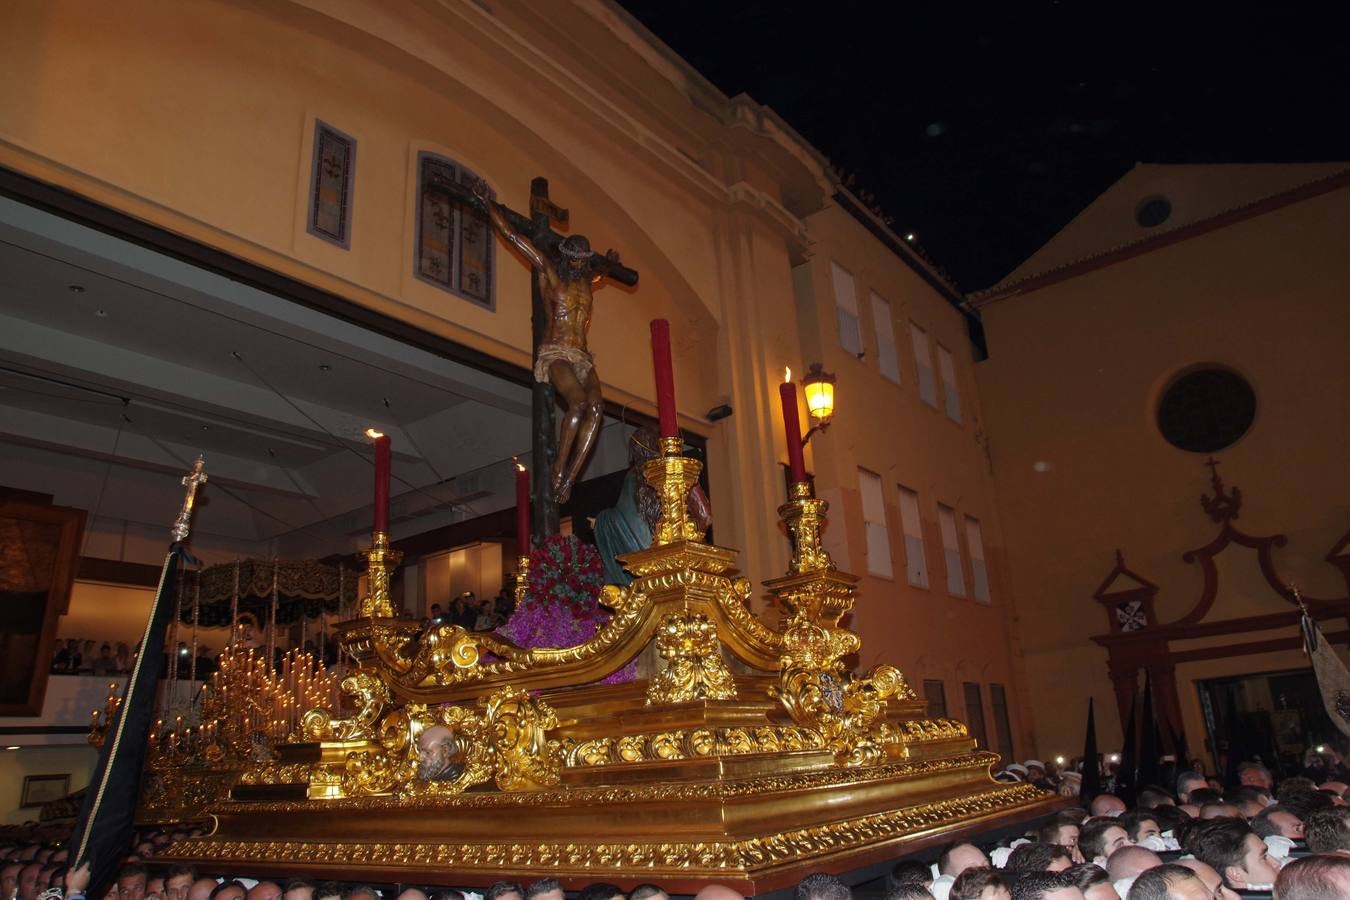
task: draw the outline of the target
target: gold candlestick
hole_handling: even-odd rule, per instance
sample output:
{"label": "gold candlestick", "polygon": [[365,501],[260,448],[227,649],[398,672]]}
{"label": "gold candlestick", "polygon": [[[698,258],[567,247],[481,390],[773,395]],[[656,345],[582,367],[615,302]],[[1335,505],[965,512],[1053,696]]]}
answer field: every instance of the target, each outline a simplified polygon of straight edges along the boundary
{"label": "gold candlestick", "polygon": [[644,464],[643,475],[659,495],[661,513],[654,530],[653,546],[662,546],[681,541],[701,541],[705,535],[689,512],[687,501],[689,492],[697,482],[702,469],[701,462],[682,456],[683,442],[680,437],[662,437],[660,441],[662,455]]}
{"label": "gold candlestick", "polygon": [[372,547],[361,554],[366,559],[368,580],[367,596],[361,600],[360,613],[361,617],[379,617],[392,618],[394,613],[389,593],[390,573],[401,563],[402,553],[389,548],[389,536],[387,532],[373,532],[372,537]]}
{"label": "gold candlestick", "polygon": [[515,583],[514,596],[515,602],[517,609],[523,602],[526,594],[529,565],[530,559],[528,555],[519,555],[517,561],[517,570],[515,576]]}

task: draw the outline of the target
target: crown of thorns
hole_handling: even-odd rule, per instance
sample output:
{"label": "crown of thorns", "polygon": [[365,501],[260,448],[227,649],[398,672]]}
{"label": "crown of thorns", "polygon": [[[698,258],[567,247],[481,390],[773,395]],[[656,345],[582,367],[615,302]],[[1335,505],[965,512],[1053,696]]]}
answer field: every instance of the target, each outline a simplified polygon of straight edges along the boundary
{"label": "crown of thorns", "polygon": [[562,255],[572,259],[589,259],[593,254],[588,242],[583,238],[574,236],[564,239],[559,245],[559,250]]}

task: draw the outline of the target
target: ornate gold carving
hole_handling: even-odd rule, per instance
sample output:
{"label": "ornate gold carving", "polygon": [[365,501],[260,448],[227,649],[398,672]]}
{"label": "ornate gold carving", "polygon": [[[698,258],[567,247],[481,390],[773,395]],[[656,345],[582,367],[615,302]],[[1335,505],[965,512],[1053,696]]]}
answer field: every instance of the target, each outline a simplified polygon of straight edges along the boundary
{"label": "ornate gold carving", "polygon": [[[435,868],[453,859],[458,867],[478,869],[527,868],[701,872],[750,870],[783,862],[811,859],[995,813],[1042,799],[1046,795],[1033,786],[1024,784],[993,788],[960,798],[908,806],[894,810],[739,840],[589,843],[582,838],[566,842],[403,843],[399,842],[332,843],[320,841],[236,841],[202,838],[175,843],[161,856],[212,861],[262,858],[275,863],[299,865],[339,864],[353,867],[395,864],[406,868]],[[545,802],[544,795],[524,795],[535,802]]]}
{"label": "ornate gold carving", "polygon": [[820,749],[824,745],[819,733],[794,726],[739,727],[666,731],[624,736],[620,738],[599,738],[583,741],[564,739],[561,743],[563,764],[567,767],[608,766],[664,760],[677,760],[721,756],[733,756],[796,750]]}
{"label": "ornate gold carving", "polygon": [[528,554],[522,554],[517,557],[517,568],[515,576],[514,599],[517,608],[524,602],[526,594],[530,558]]}
{"label": "ornate gold carving", "polygon": [[389,535],[385,532],[373,532],[372,537],[372,547],[360,553],[367,560],[368,594],[360,602],[360,615],[364,617],[393,617],[393,610],[389,595],[389,582],[391,571],[397,567],[402,557],[402,552],[389,549]]}
{"label": "ornate gold carving", "polygon": [[[559,784],[563,753],[557,741],[548,741],[546,732],[558,726],[556,713],[547,703],[520,689],[509,686],[479,700],[477,711],[465,706],[448,706],[430,710],[423,704],[413,704],[391,711],[379,725],[380,750],[352,752],[348,757],[341,787],[349,797],[394,793],[407,797],[429,794],[455,794],[492,779],[502,791],[531,791]],[[462,755],[457,776],[446,780],[425,780],[419,776],[418,735],[436,724],[450,730]]]}
{"label": "ornate gold carving", "polygon": [[666,662],[666,667],[649,681],[645,705],[666,705],[701,699],[731,699],[737,696],[734,680],[722,657],[716,629],[705,614],[686,610],[667,614],[661,620],[656,639],[659,654]]}
{"label": "ornate gold carving", "polygon": [[335,718],[327,708],[310,709],[301,719],[301,732],[307,740],[316,741],[351,740],[371,739],[375,737],[374,727],[390,698],[388,687],[380,678],[370,672],[359,672],[346,676],[339,685],[342,693],[354,698],[357,708],[356,714],[349,718]]}
{"label": "ornate gold carving", "polygon": [[840,764],[854,766],[875,764],[883,758],[885,744],[902,743],[902,733],[885,721],[888,698],[918,699],[900,672],[890,665],[877,666],[864,677],[856,678],[846,675],[842,658],[859,650],[862,642],[855,634],[837,625],[841,617],[853,607],[856,578],[835,571],[834,563],[819,543],[828,505],[811,497],[805,484],[793,485],[793,500],[779,509],[794,541],[791,574],[767,583],[791,614],[782,641],[779,682],[772,690],[797,724],[818,731]]}
{"label": "ornate gold carving", "polygon": [[828,502],[812,497],[808,483],[794,483],[791,489],[792,501],[780,507],[778,511],[786,526],[793,549],[789,570],[794,574],[834,569],[835,565],[830,555],[823,547],[821,539],[828,509]]}
{"label": "ornate gold carving", "polygon": [[660,516],[653,530],[653,546],[662,546],[680,541],[702,541],[703,534],[694,518],[688,512],[687,499],[689,492],[698,481],[702,466],[698,461],[682,456],[683,442],[680,437],[661,437],[662,456],[644,463],[643,475],[660,497]]}
{"label": "ornate gold carving", "polygon": [[556,785],[560,782],[561,752],[557,743],[546,740],[546,732],[558,726],[556,712],[546,703],[519,689],[509,687],[492,695],[485,704],[485,721],[490,731],[491,747],[496,759],[495,782],[502,791],[534,790]]}

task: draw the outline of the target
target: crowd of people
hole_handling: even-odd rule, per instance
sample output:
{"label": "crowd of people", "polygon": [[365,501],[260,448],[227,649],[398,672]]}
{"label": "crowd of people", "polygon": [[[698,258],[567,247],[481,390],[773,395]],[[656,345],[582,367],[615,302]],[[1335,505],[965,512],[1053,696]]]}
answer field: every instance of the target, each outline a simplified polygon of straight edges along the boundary
{"label": "crowd of people", "polygon": [[494,597],[478,597],[473,591],[466,591],[449,602],[444,609],[440,603],[431,603],[427,624],[445,624],[456,625],[472,631],[492,631],[504,624],[514,610],[514,600],[504,589]]}
{"label": "crowd of people", "polygon": [[[991,843],[965,839],[944,848],[933,863],[914,858],[898,861],[874,893],[886,900],[1236,900],[1241,897],[1266,897],[1275,900],[1333,900],[1350,897],[1350,807],[1345,806],[1346,783],[1293,776],[1275,784],[1267,767],[1252,761],[1238,768],[1238,783],[1220,791],[1199,771],[1181,771],[1172,786],[1144,785],[1131,805],[1110,792],[1096,795],[1086,806],[1064,809],[1024,835]],[[416,885],[378,886],[317,881],[303,877],[258,880],[156,863],[156,857],[169,843],[202,833],[198,830],[155,829],[139,834],[114,883],[99,900],[565,900],[559,881],[548,877],[527,885],[504,880],[480,892]],[[87,868],[67,869],[67,850],[50,837],[0,845],[0,890],[6,900],[85,900]],[[796,900],[852,900],[855,892],[832,875],[814,873],[797,886]],[[660,886],[644,885],[625,891],[613,884],[596,883],[578,892],[577,900],[670,900]],[[741,900],[740,895],[725,885],[710,884],[696,895],[696,900]],[[1033,761],[1023,767],[1029,780],[1051,779],[1057,774]]]}
{"label": "crowd of people", "polygon": [[[139,649],[139,644],[133,647],[124,642],[100,642],[78,638],[58,640],[50,665],[50,673],[56,675],[124,676],[131,672]],[[177,678],[187,679],[194,676],[199,680],[216,671],[218,655],[207,644],[199,643],[196,649],[196,666],[192,666],[192,650],[185,641],[177,644],[178,661]],[[163,677],[167,677],[170,670],[166,653],[163,665]]]}

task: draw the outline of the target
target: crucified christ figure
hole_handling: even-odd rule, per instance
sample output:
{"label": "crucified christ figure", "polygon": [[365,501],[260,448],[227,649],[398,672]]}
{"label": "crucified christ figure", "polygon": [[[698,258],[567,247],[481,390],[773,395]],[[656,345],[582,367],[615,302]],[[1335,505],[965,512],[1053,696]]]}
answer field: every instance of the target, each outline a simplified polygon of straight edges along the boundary
{"label": "crucified christ figure", "polygon": [[[470,186],[497,231],[533,266],[547,311],[547,324],[535,354],[533,374],[535,381],[552,385],[565,406],[557,452],[550,471],[553,493],[558,503],[566,502],[598,436],[603,414],[601,390],[587,342],[593,303],[592,287],[604,277],[586,237],[571,234],[557,244],[559,258],[556,262],[526,236],[511,225],[491,197],[491,189],[484,179],[476,179]],[[599,260],[618,261],[614,251]]]}

